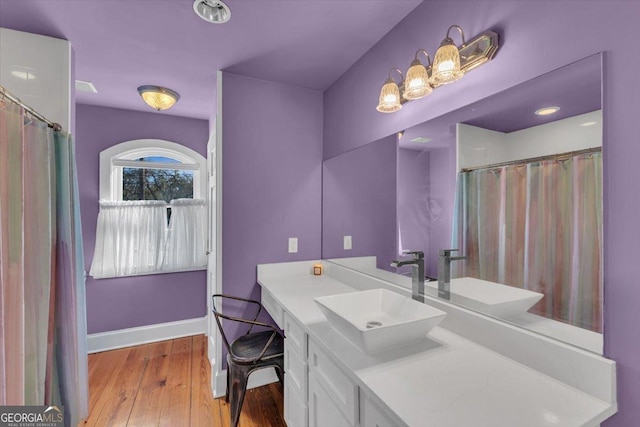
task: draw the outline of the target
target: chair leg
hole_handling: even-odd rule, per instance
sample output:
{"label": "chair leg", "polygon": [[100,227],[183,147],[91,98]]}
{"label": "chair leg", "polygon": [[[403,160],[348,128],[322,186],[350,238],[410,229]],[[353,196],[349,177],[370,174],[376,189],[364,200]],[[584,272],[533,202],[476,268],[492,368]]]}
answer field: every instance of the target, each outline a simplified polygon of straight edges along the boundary
{"label": "chair leg", "polygon": [[226,381],[226,385],[225,402],[228,403],[229,403],[230,383],[230,375],[231,377],[230,370],[230,364],[231,363],[227,362],[227,370]]}
{"label": "chair leg", "polygon": [[274,368],[278,377],[278,379],[282,387],[284,387],[284,369],[283,362],[278,361]]}
{"label": "chair leg", "polygon": [[228,374],[230,377],[230,388],[231,386],[230,397],[231,427],[237,427],[241,412],[246,391],[248,377],[250,372],[248,367],[236,365],[228,365]]}

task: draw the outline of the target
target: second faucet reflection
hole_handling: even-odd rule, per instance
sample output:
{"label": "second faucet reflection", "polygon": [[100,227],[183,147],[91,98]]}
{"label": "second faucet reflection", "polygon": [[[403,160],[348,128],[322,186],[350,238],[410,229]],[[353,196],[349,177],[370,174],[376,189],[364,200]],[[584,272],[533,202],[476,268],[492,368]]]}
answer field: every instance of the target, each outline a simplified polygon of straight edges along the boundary
{"label": "second faucet reflection", "polygon": [[452,251],[457,253],[458,249],[441,249],[439,252],[438,275],[438,297],[449,300],[450,298],[450,286],[451,274],[450,269],[451,261],[460,260],[465,260],[466,256],[451,256]]}

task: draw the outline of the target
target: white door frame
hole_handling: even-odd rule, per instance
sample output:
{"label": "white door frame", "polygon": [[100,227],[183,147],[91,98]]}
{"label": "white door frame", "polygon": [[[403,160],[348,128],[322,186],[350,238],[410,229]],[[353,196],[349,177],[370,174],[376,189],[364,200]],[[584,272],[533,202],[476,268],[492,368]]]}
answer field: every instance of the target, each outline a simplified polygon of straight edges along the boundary
{"label": "white door frame", "polygon": [[222,71],[218,70],[217,75],[217,110],[208,145],[208,168],[214,168],[209,173],[209,188],[210,198],[214,195],[214,201],[210,203],[210,238],[207,276],[208,280],[207,310],[209,343],[208,354],[211,365],[211,386],[214,397],[224,396],[226,392],[226,372],[222,368],[222,338],[211,309],[211,295],[222,292]]}

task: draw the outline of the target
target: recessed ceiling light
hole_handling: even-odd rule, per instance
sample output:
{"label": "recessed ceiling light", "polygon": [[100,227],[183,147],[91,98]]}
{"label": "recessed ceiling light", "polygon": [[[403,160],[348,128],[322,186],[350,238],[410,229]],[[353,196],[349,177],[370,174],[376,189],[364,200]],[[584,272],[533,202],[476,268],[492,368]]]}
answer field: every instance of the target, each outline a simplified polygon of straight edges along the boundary
{"label": "recessed ceiling light", "polygon": [[412,138],[411,142],[422,143],[426,143],[432,141],[432,139],[427,137],[417,137],[413,139]]}
{"label": "recessed ceiling light", "polygon": [[29,72],[20,70],[13,70],[12,72],[11,70],[11,75],[17,78],[24,80],[32,80],[37,79],[35,75]]}
{"label": "recessed ceiling light", "polygon": [[555,106],[551,106],[549,107],[545,107],[541,108],[536,111],[535,112],[536,115],[540,115],[543,116],[553,114],[560,110],[560,107]]}
{"label": "recessed ceiling light", "polygon": [[587,127],[592,126],[597,124],[597,122],[595,121],[589,121],[580,124],[581,127]]}
{"label": "recessed ceiling light", "polygon": [[99,93],[98,92],[93,83],[88,81],[76,80],[75,83],[75,87],[76,91],[80,92],[97,93]]}
{"label": "recessed ceiling light", "polygon": [[231,16],[231,11],[225,3],[219,0],[195,0],[193,4],[193,10],[199,17],[208,22],[219,24],[228,22]]}

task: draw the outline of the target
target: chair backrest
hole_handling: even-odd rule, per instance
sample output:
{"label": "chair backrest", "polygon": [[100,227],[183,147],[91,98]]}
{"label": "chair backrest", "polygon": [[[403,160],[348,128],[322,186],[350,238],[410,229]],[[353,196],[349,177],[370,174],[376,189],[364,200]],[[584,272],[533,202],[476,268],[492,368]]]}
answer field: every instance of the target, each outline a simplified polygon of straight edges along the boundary
{"label": "chair backrest", "polygon": [[[212,297],[212,311],[214,314],[218,328],[222,336],[226,348],[229,354],[236,357],[233,353],[230,343],[225,333],[222,323],[222,319],[249,325],[250,326],[246,334],[251,333],[253,326],[259,326],[271,329],[273,333],[269,340],[259,353],[257,357],[250,359],[243,359],[246,361],[259,360],[266,351],[268,347],[276,336],[282,334],[272,325],[257,321],[258,316],[262,310],[262,304],[258,301],[243,298],[224,294],[214,294]],[[256,306],[257,310],[253,319],[248,319],[229,315],[222,312],[222,304],[225,300],[229,300],[245,302]],[[216,305],[216,300],[220,300],[220,305]]]}

